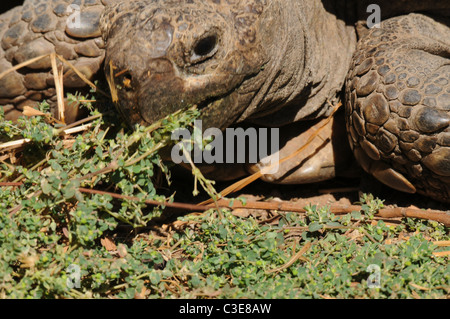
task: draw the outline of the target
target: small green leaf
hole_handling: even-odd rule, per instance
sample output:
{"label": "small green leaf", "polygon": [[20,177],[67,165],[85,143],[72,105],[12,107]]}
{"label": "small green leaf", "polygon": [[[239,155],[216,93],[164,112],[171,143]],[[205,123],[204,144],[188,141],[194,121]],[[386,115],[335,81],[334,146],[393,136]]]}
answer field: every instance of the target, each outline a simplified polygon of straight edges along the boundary
{"label": "small green leaf", "polygon": [[323,225],[320,224],[316,222],[311,223],[308,227],[308,230],[311,232],[315,232],[323,228]]}
{"label": "small green leaf", "polygon": [[62,190],[62,191],[64,198],[69,199],[73,198],[75,196],[77,189],[77,187],[71,182],[69,182]]}
{"label": "small green leaf", "polygon": [[41,182],[41,187],[42,191],[45,195],[49,195],[51,193],[52,189],[52,188],[47,179],[43,179]]}
{"label": "small green leaf", "polygon": [[155,272],[152,272],[149,276],[149,278],[152,284],[157,285],[161,280],[161,276],[159,272],[153,271]]}
{"label": "small green leaf", "polygon": [[353,219],[360,220],[362,216],[361,213],[362,212],[356,211],[352,211],[351,214],[351,216]]}
{"label": "small green leaf", "polygon": [[134,164],[132,168],[133,172],[133,173],[137,174],[141,172],[141,165],[137,164],[136,164],[135,165]]}

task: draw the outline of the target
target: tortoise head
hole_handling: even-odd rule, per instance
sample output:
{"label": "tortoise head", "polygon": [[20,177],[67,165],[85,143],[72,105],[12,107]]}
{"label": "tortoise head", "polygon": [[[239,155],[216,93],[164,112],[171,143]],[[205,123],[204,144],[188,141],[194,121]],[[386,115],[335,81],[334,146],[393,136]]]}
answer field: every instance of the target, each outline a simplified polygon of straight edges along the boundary
{"label": "tortoise head", "polygon": [[196,105],[202,109],[204,125],[223,128],[234,122],[245,111],[251,92],[241,92],[243,83],[256,75],[265,63],[264,51],[260,43],[257,28],[264,6],[261,0],[232,1],[228,0],[147,0],[118,3],[106,9],[101,20],[101,27],[106,46],[105,73],[120,111],[130,124],[146,124],[151,123],[187,106]]}

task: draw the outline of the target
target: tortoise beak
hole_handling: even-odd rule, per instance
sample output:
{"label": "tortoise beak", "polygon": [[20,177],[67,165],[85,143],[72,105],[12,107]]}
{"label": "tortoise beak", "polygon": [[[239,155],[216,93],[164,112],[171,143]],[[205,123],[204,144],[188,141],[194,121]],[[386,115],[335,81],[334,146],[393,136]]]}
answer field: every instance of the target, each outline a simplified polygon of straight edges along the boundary
{"label": "tortoise beak", "polygon": [[139,86],[136,93],[140,113],[145,122],[151,123],[164,117],[172,113],[185,106],[188,100],[185,96],[184,84],[184,80],[177,75],[177,71],[170,60],[163,58],[151,59],[147,64],[147,72],[138,85]]}
{"label": "tortoise beak", "polygon": [[[131,125],[138,123],[143,124],[147,124],[152,123],[176,111],[183,106],[183,99],[180,95],[183,91],[183,80],[175,75],[175,69],[169,60],[162,58],[152,59],[146,63],[146,70],[142,72],[137,73],[133,70],[128,68],[124,69],[119,68],[107,77],[110,86],[112,98],[120,112]],[[113,70],[116,67],[112,66]]]}
{"label": "tortoise beak", "polygon": [[[179,100],[175,98],[182,89],[182,80],[178,77],[176,68],[168,57],[168,52],[173,40],[174,29],[169,23],[164,22],[154,27],[151,33],[142,31],[140,35],[129,38],[121,38],[122,42],[116,41],[111,46],[111,50],[107,54],[105,66],[106,75],[113,101],[120,112],[130,124],[138,123],[142,124],[151,123],[177,110]],[[121,46],[122,50],[118,52],[117,48]],[[146,41],[138,41],[145,37]]]}

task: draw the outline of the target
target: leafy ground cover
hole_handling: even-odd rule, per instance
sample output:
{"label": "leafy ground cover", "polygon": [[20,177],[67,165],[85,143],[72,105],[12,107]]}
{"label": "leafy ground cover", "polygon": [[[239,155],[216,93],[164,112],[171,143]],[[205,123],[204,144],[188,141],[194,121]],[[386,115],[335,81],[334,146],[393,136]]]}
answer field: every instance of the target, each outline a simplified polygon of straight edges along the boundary
{"label": "leafy ground cover", "polygon": [[[190,126],[199,113],[194,109],[172,115],[149,127],[138,127],[133,132],[125,128],[114,117],[96,110],[87,97],[71,96],[85,105],[91,113],[81,132],[69,132],[73,127],[58,125],[48,116],[48,105],[43,103],[39,113],[32,117],[24,117],[16,124],[3,120],[0,113],[0,143],[14,140],[23,142],[0,150],[0,278],[0,297],[5,298],[448,298],[450,294],[450,268],[448,261],[449,229],[439,222],[407,218],[388,220],[377,217],[377,210],[384,206],[382,201],[370,195],[361,196],[361,210],[339,215],[332,214],[329,206],[308,206],[305,213],[253,210],[211,209],[205,212],[186,212],[175,218],[164,219],[164,208],[176,199],[176,190],[171,189],[171,170],[160,154],[170,142],[171,132],[177,128]],[[195,185],[187,185],[196,192],[203,188],[213,199],[217,196],[212,182],[205,179],[194,167]],[[245,198],[235,199],[245,203]]]}

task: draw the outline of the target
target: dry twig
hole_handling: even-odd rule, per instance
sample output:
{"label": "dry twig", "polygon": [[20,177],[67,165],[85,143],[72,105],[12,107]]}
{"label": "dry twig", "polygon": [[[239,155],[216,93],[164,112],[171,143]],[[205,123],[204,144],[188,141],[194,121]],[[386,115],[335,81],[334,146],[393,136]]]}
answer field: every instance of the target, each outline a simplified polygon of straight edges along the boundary
{"label": "dry twig", "polygon": [[312,244],[310,243],[312,242],[307,242],[303,248],[291,258],[288,262],[281,266],[270,270],[266,271],[266,273],[270,273],[279,272],[285,269],[290,267],[292,265],[299,259],[300,259],[302,255],[308,251]]}
{"label": "dry twig", "polygon": [[[236,209],[238,208],[283,211],[303,213],[307,211],[306,207],[311,203],[307,200],[292,202],[284,201],[268,202],[249,201],[243,204],[236,200],[232,201],[223,199],[208,205],[201,205],[173,202],[161,202],[153,200],[147,200],[143,201],[148,205],[163,206],[182,210],[198,212],[205,211],[219,207],[224,208]],[[376,216],[383,218],[416,218],[437,221],[443,223],[446,227],[450,227],[450,213],[448,212],[433,210],[423,210],[411,208],[396,207],[394,208],[384,208],[379,210]],[[362,211],[361,205],[353,205],[331,204],[329,207],[331,212],[337,215],[350,213],[354,211]],[[80,192],[92,194],[108,195],[117,199],[123,199],[135,201],[141,201],[140,198],[108,192],[84,188],[79,188]],[[14,187],[24,185],[21,183],[0,183],[0,187]],[[114,167],[108,167],[100,173],[110,172]]]}

